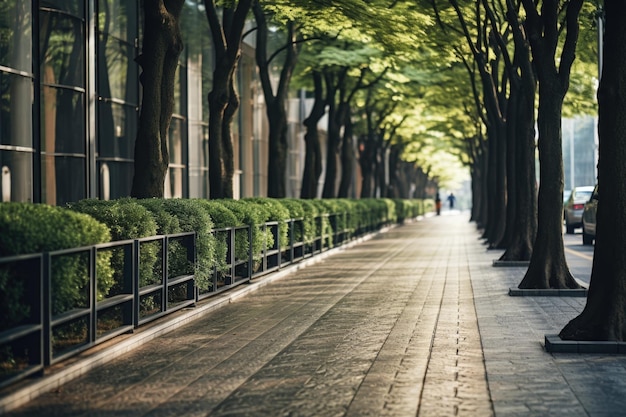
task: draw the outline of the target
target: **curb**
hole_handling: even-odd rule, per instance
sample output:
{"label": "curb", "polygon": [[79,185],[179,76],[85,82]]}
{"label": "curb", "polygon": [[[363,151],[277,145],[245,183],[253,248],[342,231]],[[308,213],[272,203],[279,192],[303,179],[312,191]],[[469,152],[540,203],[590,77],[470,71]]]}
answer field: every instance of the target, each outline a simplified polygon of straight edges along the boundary
{"label": "curb", "polygon": [[626,342],[608,341],[584,341],[562,340],[557,334],[551,334],[549,335],[545,335],[545,348],[547,352],[556,353],[580,353],[617,354],[626,354]]}

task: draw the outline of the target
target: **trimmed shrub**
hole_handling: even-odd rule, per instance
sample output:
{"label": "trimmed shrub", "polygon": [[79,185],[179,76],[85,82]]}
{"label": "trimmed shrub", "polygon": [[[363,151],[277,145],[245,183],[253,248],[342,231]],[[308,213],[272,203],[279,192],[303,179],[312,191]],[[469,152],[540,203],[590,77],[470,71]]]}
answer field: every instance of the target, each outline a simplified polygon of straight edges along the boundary
{"label": "trimmed shrub", "polygon": [[265,220],[266,222],[275,221],[279,223],[279,240],[281,248],[286,248],[289,244],[287,219],[288,221],[290,218],[290,212],[286,207],[282,205],[280,201],[276,199],[264,198],[248,198],[241,200],[243,201],[261,205],[267,209],[268,216]]}
{"label": "trimmed shrub", "polygon": [[[212,220],[216,229],[225,228],[229,228],[243,225],[243,222],[239,220],[235,214],[226,207],[220,201],[211,200],[197,199],[198,204],[208,213]],[[216,235],[216,262],[217,270],[222,273],[228,271],[228,262],[227,258],[228,250],[227,244],[228,244],[226,235],[222,233]],[[235,257],[238,259],[247,259],[249,242],[247,233],[237,233],[235,237]]]}
{"label": "trimmed shrub", "polygon": [[319,215],[319,211],[317,207],[311,200],[307,200],[303,199],[297,200],[291,200],[300,204],[304,213],[304,218],[303,222],[304,228],[304,239],[305,243],[311,243],[314,239],[316,235],[316,228],[315,217]]}
{"label": "trimmed shrub", "polygon": [[269,217],[269,212],[265,206],[258,204],[251,204],[239,200],[222,199],[218,200],[213,200],[222,204],[232,212],[242,224],[249,225],[251,229],[252,241],[252,248],[253,258],[256,262],[261,259],[262,253],[264,246],[264,242],[267,242],[267,248],[272,247],[274,243],[273,236],[269,230],[264,234],[262,230],[262,226]]}
{"label": "trimmed shrub", "polygon": [[[0,256],[5,256],[45,252],[82,247],[110,241],[111,237],[107,227],[90,216],[43,204],[6,202],[0,204]],[[89,278],[86,256],[77,255],[69,256],[53,257],[51,284],[52,308],[53,314],[58,314],[78,306],[84,306],[86,302],[83,289],[87,287]],[[13,288],[10,292],[2,291],[1,295],[12,300],[0,300],[0,312],[4,318],[0,328],[5,329],[18,324],[30,314],[27,307],[17,308],[15,304],[24,290],[19,267],[13,268],[9,264],[3,269],[1,286]],[[98,298],[102,299],[114,284],[113,273],[110,264],[110,254],[104,252],[99,254],[97,261],[98,285],[97,290]]]}
{"label": "trimmed shrub", "polygon": [[[183,232],[181,228],[178,218],[166,210],[162,199],[150,198],[152,199],[140,199],[135,201],[150,211],[157,225],[157,233],[161,235],[175,234]],[[177,240],[170,240],[168,246],[168,277],[172,277],[189,274],[193,273],[193,266],[188,259],[187,250],[181,242]]]}
{"label": "trimmed shrub", "polygon": [[327,215],[331,213],[331,209],[326,205],[325,200],[319,199],[314,199],[310,202],[315,205],[318,211],[317,216],[321,216],[321,222],[316,224],[316,236],[324,236],[324,240],[323,245],[327,247],[332,247],[332,236],[334,232]]}
{"label": "trimmed shrub", "polygon": [[298,227],[294,229],[294,237],[293,235],[294,242],[304,242],[305,228],[306,227],[304,224],[307,220],[305,217],[305,211],[301,200],[292,199],[286,198],[276,200],[288,210],[290,219],[302,219],[303,223],[303,227],[302,230]]}
{"label": "trimmed shrub", "polygon": [[196,232],[196,266],[195,277],[196,285],[200,292],[207,292],[212,286],[212,278],[213,269],[216,264],[216,239],[212,232],[213,227],[213,223],[209,215],[198,200],[180,199],[162,199],[164,209],[171,214],[178,218],[179,224],[182,232]]}
{"label": "trimmed shrub", "polygon": [[139,199],[135,201],[150,211],[154,220],[155,220],[157,227],[157,233],[162,235],[180,233],[182,232],[178,218],[166,210],[164,206],[163,199],[152,198],[148,199]]}
{"label": "trimmed shrub", "polygon": [[[157,224],[150,211],[133,199],[129,198],[115,200],[86,199],[66,205],[70,210],[88,214],[108,226],[113,241],[117,241],[154,236],[157,234]],[[160,242],[141,243],[139,278],[139,285],[144,286],[160,282],[162,274],[161,262],[157,262],[159,256]],[[122,283],[125,259],[123,250],[115,247],[112,251],[112,264],[114,268],[116,281],[118,285]]]}

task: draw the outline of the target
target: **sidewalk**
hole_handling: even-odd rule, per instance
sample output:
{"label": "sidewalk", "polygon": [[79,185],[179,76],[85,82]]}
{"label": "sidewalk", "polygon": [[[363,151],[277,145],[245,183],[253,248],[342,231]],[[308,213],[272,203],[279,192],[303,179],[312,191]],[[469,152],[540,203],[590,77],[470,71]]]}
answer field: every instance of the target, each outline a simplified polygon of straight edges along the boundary
{"label": "sidewalk", "polygon": [[454,416],[613,416],[626,414],[626,357],[618,355],[547,353],[543,346],[545,334],[555,334],[584,307],[585,297],[510,297],[507,290],[518,285],[525,271],[525,267],[497,268],[491,265],[500,253],[485,250],[474,227],[463,214],[429,217],[417,223],[396,227],[258,288],[249,286],[234,290],[248,292],[239,298],[235,293],[219,307],[126,353],[5,415],[14,416]]}

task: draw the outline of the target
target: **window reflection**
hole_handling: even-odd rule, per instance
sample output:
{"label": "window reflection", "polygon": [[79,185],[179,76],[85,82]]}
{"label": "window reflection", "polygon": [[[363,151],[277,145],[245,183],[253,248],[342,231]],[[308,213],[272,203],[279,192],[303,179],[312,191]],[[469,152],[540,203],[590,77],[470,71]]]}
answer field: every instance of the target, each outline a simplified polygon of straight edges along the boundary
{"label": "window reflection", "polygon": [[55,206],[86,198],[86,135],[85,120],[86,114],[85,91],[85,45],[84,10],[83,2],[73,1],[43,1],[40,10],[40,66],[39,73],[42,86],[40,100],[41,123],[40,127],[41,145],[41,186],[42,201]]}
{"label": "window reflection", "polygon": [[32,153],[28,152],[12,151],[0,150],[0,167],[2,178],[0,185],[0,194],[2,197],[2,201],[13,201],[28,202],[32,201],[32,191],[33,187],[32,178]]}
{"label": "window reflection", "polygon": [[[97,144],[99,165],[108,169],[98,171],[100,187],[98,191],[100,198],[113,199],[129,195],[133,173],[134,146],[137,130],[139,98],[139,67],[134,61],[137,54],[136,41],[138,34],[138,2],[122,0],[98,0],[98,101],[97,105],[98,127]],[[102,177],[106,172],[107,178]]]}
{"label": "window reflection", "polygon": [[73,202],[85,198],[85,177],[84,173],[85,159],[81,157],[46,155],[42,155],[42,200],[47,203],[53,205],[64,205],[69,202]]}
{"label": "window reflection", "polygon": [[33,201],[33,183],[32,179],[33,157],[32,106],[33,102],[32,47],[32,17],[30,1],[6,0],[0,2],[0,65],[6,68],[0,71],[0,201]]}
{"label": "window reflection", "polygon": [[4,0],[0,2],[0,65],[29,73],[32,73],[32,23],[31,2],[20,0]]}
{"label": "window reflection", "polygon": [[53,12],[43,12],[40,16],[40,54],[41,72],[46,75],[47,84],[83,87],[85,83],[84,74],[84,38],[83,21],[79,18]]}
{"label": "window reflection", "polygon": [[212,86],[213,53],[210,48],[211,42],[209,35],[210,31],[208,25],[202,0],[187,0],[183,10],[181,27],[185,48],[183,52],[186,56],[186,80],[187,86],[185,90],[186,96],[188,128],[188,169],[189,197],[208,198],[209,194],[208,179],[208,111],[207,96]]}

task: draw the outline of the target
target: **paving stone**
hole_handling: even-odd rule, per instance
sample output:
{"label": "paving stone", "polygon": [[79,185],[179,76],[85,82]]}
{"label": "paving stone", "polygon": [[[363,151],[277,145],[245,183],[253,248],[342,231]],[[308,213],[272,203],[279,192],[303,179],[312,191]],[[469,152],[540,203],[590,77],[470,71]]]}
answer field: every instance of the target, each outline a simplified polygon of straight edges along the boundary
{"label": "paving stone", "polygon": [[626,407],[626,357],[611,354],[547,353],[544,347],[545,334],[555,334],[584,308],[584,297],[510,297],[507,290],[517,287],[525,272],[525,267],[493,267],[501,252],[487,250],[473,224],[463,215],[433,217],[391,229],[241,297],[199,319],[166,334],[6,414],[10,416],[317,416],[512,416],[622,416]]}

